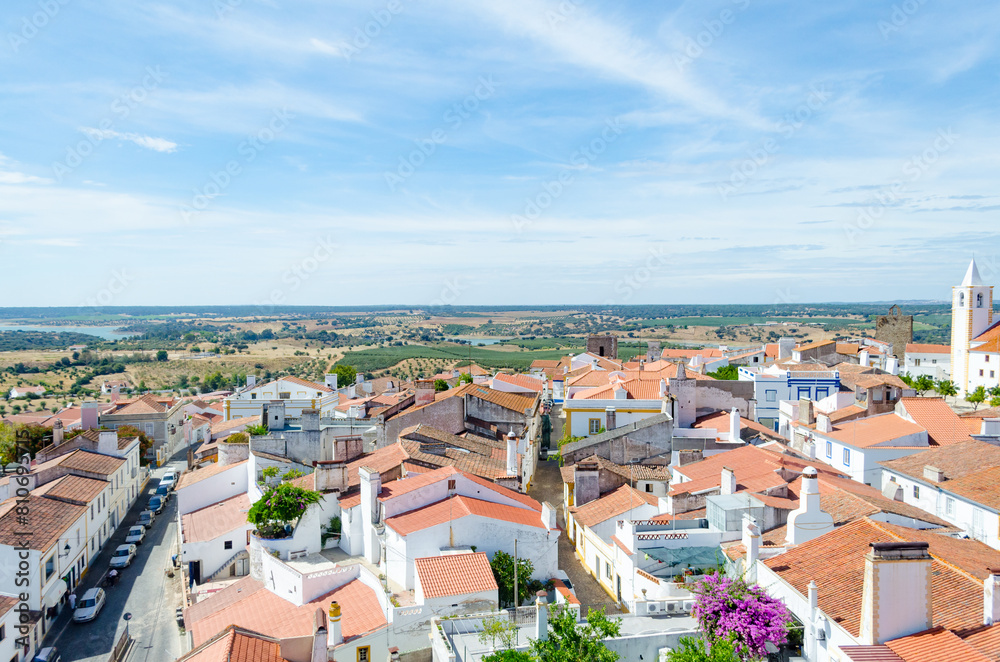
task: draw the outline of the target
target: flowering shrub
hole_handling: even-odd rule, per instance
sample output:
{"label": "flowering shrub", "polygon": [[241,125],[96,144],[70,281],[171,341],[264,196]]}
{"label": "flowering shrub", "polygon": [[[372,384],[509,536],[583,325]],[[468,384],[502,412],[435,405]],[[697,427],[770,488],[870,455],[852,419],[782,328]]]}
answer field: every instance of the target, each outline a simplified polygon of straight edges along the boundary
{"label": "flowering shrub", "polygon": [[722,575],[708,575],[693,588],[698,597],[692,613],[710,642],[728,639],[732,641],[741,660],[755,660],[766,656],[765,645],[768,641],[777,645],[785,643],[791,616],[783,602],[771,597],[759,586],[747,584],[743,579],[731,579]]}
{"label": "flowering shrub", "polygon": [[322,497],[318,492],[307,490],[287,483],[283,483],[269,489],[250,509],[247,516],[248,522],[254,524],[260,536],[268,538],[284,537],[284,530],[285,524],[296,523],[302,516],[309,505],[317,503]]}

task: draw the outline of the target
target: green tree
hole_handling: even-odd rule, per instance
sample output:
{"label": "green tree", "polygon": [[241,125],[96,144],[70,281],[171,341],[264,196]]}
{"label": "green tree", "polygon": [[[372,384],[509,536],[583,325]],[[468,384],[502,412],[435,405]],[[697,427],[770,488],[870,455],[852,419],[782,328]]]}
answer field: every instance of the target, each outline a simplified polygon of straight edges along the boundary
{"label": "green tree", "polygon": [[473,383],[473,378],[470,371],[467,373],[461,373],[458,382],[458,386],[466,383]]}
{"label": "green tree", "polygon": [[156,354],[156,361],[160,362],[164,362],[168,360],[168,354],[166,350],[159,350]]}
{"label": "green tree", "polygon": [[949,380],[941,380],[935,385],[935,389],[941,396],[953,396],[957,395],[957,390],[953,382]]}
{"label": "green tree", "polygon": [[[1000,407],[1000,395],[996,396],[991,397],[990,402],[989,400],[990,407],[997,408],[995,407]],[[0,415],[2,415],[2,412],[0,412]]]}
{"label": "green tree", "polygon": [[913,380],[912,387],[921,394],[934,389],[934,381],[929,375],[922,375]]}
{"label": "green tree", "polygon": [[986,391],[984,386],[980,385],[972,391],[968,393],[965,398],[966,401],[974,405],[974,411],[978,409],[979,404],[983,403],[986,398]]}
{"label": "green tree", "polygon": [[509,650],[516,645],[518,629],[511,619],[504,614],[498,614],[483,620],[483,627],[478,636],[478,640],[484,644],[489,644],[491,648],[496,649],[498,639],[501,648]]}
{"label": "green tree", "polygon": [[147,452],[153,447],[154,440],[147,436],[144,432],[140,431],[137,427],[129,425],[122,425],[117,428],[117,433],[118,439],[130,439],[138,437],[140,442],[140,464],[145,465],[149,463],[145,456]]}
{"label": "green tree", "polygon": [[904,373],[899,375],[899,378],[908,386],[913,388],[915,384],[915,380],[906,373]]}
{"label": "green tree", "polygon": [[667,662],[741,662],[732,642],[727,640],[719,640],[709,647],[702,639],[691,637],[680,637],[680,647],[670,652],[667,657]]}
{"label": "green tree", "polygon": [[713,372],[707,373],[708,376],[718,380],[735,380],[739,379],[737,366],[733,365],[726,365]]}
{"label": "green tree", "polygon": [[302,516],[310,505],[318,503],[322,497],[320,493],[298,487],[289,483],[283,483],[267,490],[261,498],[253,504],[247,514],[247,520],[256,527],[258,534],[267,538],[285,537],[284,530],[286,525],[294,526]]}
{"label": "green tree", "polygon": [[616,662],[619,658],[618,654],[608,649],[603,643],[602,639],[618,637],[621,633],[621,619],[608,619],[603,610],[589,609],[586,618],[586,623],[582,625],[577,622],[576,612],[567,608],[555,608],[550,616],[548,637],[545,641],[535,640],[531,642],[530,649],[532,656],[540,662]]}
{"label": "green tree", "polygon": [[357,372],[352,366],[338,363],[338,364],[334,366],[332,373],[336,375],[338,387],[342,388],[355,383]]}
{"label": "green tree", "polygon": [[434,388],[435,392],[448,391],[449,387],[448,383],[443,379],[437,379],[434,383]]}
{"label": "green tree", "polygon": [[[514,586],[515,582],[514,561],[512,556],[502,551],[497,551],[489,562],[498,586],[498,594],[500,606],[515,605],[514,596]],[[521,605],[531,594],[530,582],[534,567],[532,562],[526,558],[518,558],[517,562],[518,598],[516,605]]]}

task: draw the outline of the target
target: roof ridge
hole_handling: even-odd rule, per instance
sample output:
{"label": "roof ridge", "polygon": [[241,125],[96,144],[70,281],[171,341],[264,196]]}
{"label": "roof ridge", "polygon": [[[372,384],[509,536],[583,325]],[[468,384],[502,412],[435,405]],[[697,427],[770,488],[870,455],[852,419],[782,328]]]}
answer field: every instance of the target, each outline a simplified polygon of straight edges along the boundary
{"label": "roof ridge", "polygon": [[[983,582],[963,569],[956,566],[949,561],[934,553],[930,549],[930,543],[928,543],[928,552],[932,559],[939,562],[943,565],[981,586]],[[908,542],[907,540],[895,532],[882,526],[882,524],[866,516],[865,519],[870,521],[878,528],[901,542]]]}

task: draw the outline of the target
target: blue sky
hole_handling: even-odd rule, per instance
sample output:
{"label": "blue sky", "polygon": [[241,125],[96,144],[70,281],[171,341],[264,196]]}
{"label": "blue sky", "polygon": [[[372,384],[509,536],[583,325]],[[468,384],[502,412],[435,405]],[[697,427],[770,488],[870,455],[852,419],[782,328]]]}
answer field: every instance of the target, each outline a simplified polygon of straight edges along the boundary
{"label": "blue sky", "polygon": [[997,3],[873,2],[810,3],[739,0],[682,3],[492,0],[94,2],[89,0],[12,0],[3,4],[0,50],[0,264],[25,286],[6,288],[0,305],[325,303],[329,304],[744,303],[945,299],[975,253],[985,280],[1000,282],[997,215],[1000,7]]}

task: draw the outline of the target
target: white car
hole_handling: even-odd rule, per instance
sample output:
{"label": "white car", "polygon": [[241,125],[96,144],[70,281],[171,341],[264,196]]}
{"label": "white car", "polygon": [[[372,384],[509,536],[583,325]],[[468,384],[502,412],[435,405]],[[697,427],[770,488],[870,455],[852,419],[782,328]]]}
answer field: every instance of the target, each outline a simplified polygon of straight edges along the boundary
{"label": "white car", "polygon": [[177,479],[177,474],[172,471],[168,471],[159,481],[159,486],[166,486],[171,489],[175,486]]}
{"label": "white car", "polygon": [[128,533],[125,539],[126,544],[127,543],[139,545],[143,542],[145,534],[145,527],[141,525],[137,525],[129,528]]}
{"label": "white car", "polygon": [[88,622],[94,620],[99,614],[105,603],[105,593],[103,589],[97,588],[93,588],[85,592],[73,613],[72,620],[77,623]]}
{"label": "white car", "polygon": [[124,568],[130,565],[136,554],[136,545],[132,544],[124,544],[117,547],[110,562],[110,567],[115,568]]}

